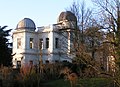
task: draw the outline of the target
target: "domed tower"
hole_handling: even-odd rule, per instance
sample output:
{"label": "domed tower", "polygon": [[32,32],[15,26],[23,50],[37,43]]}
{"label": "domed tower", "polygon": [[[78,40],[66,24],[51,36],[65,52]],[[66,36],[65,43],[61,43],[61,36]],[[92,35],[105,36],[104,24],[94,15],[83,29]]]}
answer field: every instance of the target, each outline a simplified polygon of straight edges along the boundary
{"label": "domed tower", "polygon": [[23,19],[18,23],[14,32],[13,33],[13,54],[15,54],[13,57],[13,66],[16,67],[14,68],[19,67],[25,64],[29,64],[30,60],[33,64],[36,57],[37,58],[37,56],[36,56],[38,47],[37,46],[37,33],[35,31],[36,27],[34,22],[30,19],[29,18],[25,18]]}
{"label": "domed tower", "polygon": [[65,11],[67,12],[61,12],[60,14],[57,22],[60,23],[62,23],[63,26],[67,28],[71,28],[75,29],[77,25],[77,19],[75,15],[70,11]]}
{"label": "domed tower", "polygon": [[35,31],[36,27],[34,22],[32,20],[28,18],[24,18],[24,19],[20,21],[17,25],[16,30],[20,30],[25,29],[32,31]]}
{"label": "domed tower", "polygon": [[71,62],[73,57],[74,56],[70,54],[73,53],[74,49],[73,40],[75,40],[74,37],[75,39],[75,34],[74,30],[76,29],[77,25],[77,19],[75,15],[71,12],[69,11],[65,11],[67,12],[61,12],[59,16],[57,21],[58,25],[59,26],[60,26],[59,32],[62,32],[60,33],[59,34],[60,42],[61,46],[60,44],[61,47],[59,47],[63,50],[61,51],[64,51],[64,55],[66,56],[62,57],[62,60],[66,60],[67,58],[67,61]]}

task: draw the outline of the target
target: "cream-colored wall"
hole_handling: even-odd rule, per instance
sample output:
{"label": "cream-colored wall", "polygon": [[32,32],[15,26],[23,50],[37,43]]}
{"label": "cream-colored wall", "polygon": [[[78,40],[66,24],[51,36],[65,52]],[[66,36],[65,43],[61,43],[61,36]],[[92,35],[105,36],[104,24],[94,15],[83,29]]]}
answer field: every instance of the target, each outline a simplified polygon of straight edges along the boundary
{"label": "cream-colored wall", "polygon": [[[13,60],[12,61],[14,66],[16,66],[17,61],[21,61],[22,57],[23,57],[22,53],[25,52],[25,34],[24,30],[19,31],[21,30],[17,31],[16,30],[13,34],[13,54],[15,54],[15,56],[13,56]],[[17,39],[20,38],[21,38],[21,46],[18,50],[17,45]]]}
{"label": "cream-colored wall", "polygon": [[[44,64],[46,60],[50,60],[48,61],[53,62],[56,60],[61,61],[66,60],[71,62],[71,59],[70,59],[68,54],[70,50],[70,38],[68,41],[69,34],[68,32],[64,32],[65,37],[60,34],[58,34],[59,30],[57,29],[56,28],[54,25],[49,25],[51,26],[43,27],[39,27],[37,31],[32,31],[25,29],[17,31],[16,30],[13,34],[13,53],[17,53],[16,54],[13,58],[13,65],[17,66],[16,65],[16,61],[19,60],[21,61],[22,65],[29,64],[27,63],[31,60],[33,60],[34,65],[35,64],[37,64],[40,59],[40,54],[39,43],[39,39],[43,39],[43,42],[42,57]],[[22,45],[21,49],[17,49],[17,38],[21,38],[22,44]],[[34,46],[33,49],[30,49],[29,42],[30,38],[33,38],[34,42]],[[55,38],[59,38],[60,42],[59,40],[59,47],[57,50],[55,47]],[[46,47],[46,38],[49,38],[49,47],[47,50]],[[15,60],[16,59],[18,60]]]}
{"label": "cream-colored wall", "polygon": [[[25,38],[24,40],[25,36],[25,32],[23,31],[19,32],[21,31],[17,32],[14,32],[13,35],[13,53],[20,53],[24,51],[25,47]],[[21,38],[21,48],[18,49],[17,46],[17,39],[20,38]]]}

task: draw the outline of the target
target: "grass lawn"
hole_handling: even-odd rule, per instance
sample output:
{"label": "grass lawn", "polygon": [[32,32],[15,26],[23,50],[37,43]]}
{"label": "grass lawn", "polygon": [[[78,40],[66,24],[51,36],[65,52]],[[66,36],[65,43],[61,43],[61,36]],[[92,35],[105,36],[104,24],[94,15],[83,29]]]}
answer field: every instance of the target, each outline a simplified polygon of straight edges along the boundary
{"label": "grass lawn", "polygon": [[[111,80],[104,78],[85,78],[83,79],[79,79],[78,83],[76,87],[114,87],[110,84],[112,83]],[[43,84],[43,87],[70,87],[70,85],[69,81],[65,81],[62,79],[58,80],[50,81],[48,82]]]}

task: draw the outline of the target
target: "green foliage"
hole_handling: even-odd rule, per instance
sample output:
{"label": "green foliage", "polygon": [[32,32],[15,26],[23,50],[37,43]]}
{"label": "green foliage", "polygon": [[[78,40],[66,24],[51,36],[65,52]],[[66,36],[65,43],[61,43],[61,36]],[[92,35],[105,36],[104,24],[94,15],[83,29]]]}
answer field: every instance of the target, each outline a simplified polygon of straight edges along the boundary
{"label": "green foliage", "polygon": [[65,81],[62,79],[58,80],[56,80],[50,81],[46,83],[43,83],[42,86],[45,87],[45,86],[48,87],[70,87],[70,85],[69,81]]}
{"label": "green foliage", "polygon": [[81,79],[79,80],[79,84],[80,84],[84,87],[113,87],[112,80],[105,78],[84,78],[86,79]]}
{"label": "green foliage", "polygon": [[7,66],[10,65],[12,59],[11,56],[11,49],[9,48],[10,44],[8,41],[9,39],[6,37],[10,36],[9,33],[11,30],[12,29],[6,30],[6,27],[8,26],[4,26],[0,28],[0,66],[2,64]]}
{"label": "green foliage", "polygon": [[[107,78],[86,78],[82,79],[79,79],[79,82],[76,87],[113,87],[113,85],[111,79]],[[70,87],[69,81],[66,81],[62,79],[58,80],[52,81],[50,81],[46,83],[44,83],[41,85],[48,87]]]}

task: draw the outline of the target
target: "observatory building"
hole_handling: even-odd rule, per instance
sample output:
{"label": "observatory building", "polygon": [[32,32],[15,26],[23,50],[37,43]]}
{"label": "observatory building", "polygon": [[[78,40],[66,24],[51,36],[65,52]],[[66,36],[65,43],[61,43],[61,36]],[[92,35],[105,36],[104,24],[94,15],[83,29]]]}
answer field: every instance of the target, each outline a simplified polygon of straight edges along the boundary
{"label": "observatory building", "polygon": [[27,64],[34,64],[32,65],[38,64],[41,59],[43,62],[44,63],[48,62],[51,63],[62,61],[67,61],[71,62],[74,56],[71,53],[71,49],[73,49],[72,39],[74,35],[73,36],[73,31],[75,28],[77,23],[77,19],[73,13],[69,11],[65,11],[67,12],[61,12],[59,16],[56,24],[53,24],[48,26],[36,27],[34,21],[29,18],[25,18],[18,22],[16,28],[13,33],[13,53],[14,55],[12,61],[14,69],[15,68],[23,66]]}

